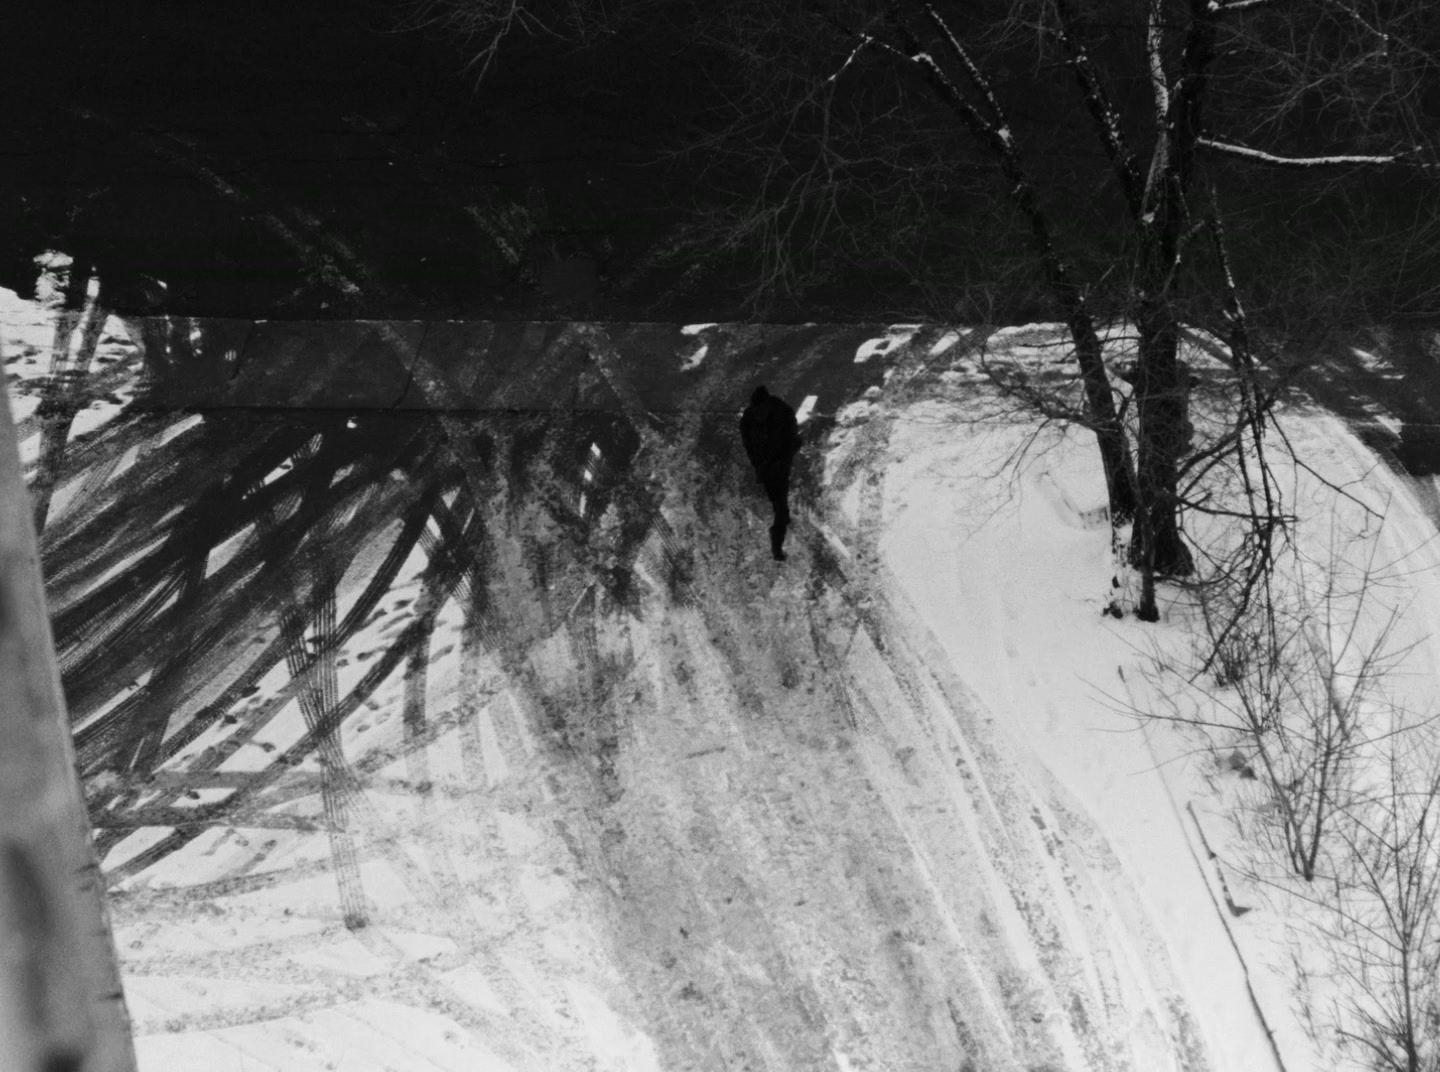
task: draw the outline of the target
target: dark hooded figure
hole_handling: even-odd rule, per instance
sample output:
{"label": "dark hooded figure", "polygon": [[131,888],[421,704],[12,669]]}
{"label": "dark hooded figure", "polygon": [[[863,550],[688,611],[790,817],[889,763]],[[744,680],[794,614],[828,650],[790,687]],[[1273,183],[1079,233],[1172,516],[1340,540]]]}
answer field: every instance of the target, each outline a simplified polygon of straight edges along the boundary
{"label": "dark hooded figure", "polygon": [[777,560],[785,560],[783,545],[790,518],[788,499],[791,465],[802,443],[794,409],[783,400],[774,396],[763,385],[756,388],[740,422],[741,437],[747,455],[774,509],[774,522],[770,529],[772,555]]}

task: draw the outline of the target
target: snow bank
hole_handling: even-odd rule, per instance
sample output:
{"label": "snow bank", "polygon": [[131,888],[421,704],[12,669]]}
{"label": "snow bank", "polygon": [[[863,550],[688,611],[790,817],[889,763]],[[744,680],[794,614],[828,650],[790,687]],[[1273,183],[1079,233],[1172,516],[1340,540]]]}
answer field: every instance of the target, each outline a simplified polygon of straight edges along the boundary
{"label": "snow bank", "polygon": [[[1246,996],[1244,981],[1183,824],[1180,803],[1169,789],[1143,732],[1115,709],[1127,701],[1120,669],[1134,664],[1147,639],[1143,627],[1101,615],[1112,596],[1113,565],[1101,477],[1092,446],[1080,432],[1049,431],[1035,441],[1033,427],[969,422],[967,410],[940,403],[921,403],[897,415],[884,476],[885,518],[881,554],[956,668],[1005,731],[1075,796],[1114,848],[1177,968],[1217,1069],[1245,1072],[1275,1067],[1267,1038]],[[1141,922],[1121,918],[1117,929]]]}

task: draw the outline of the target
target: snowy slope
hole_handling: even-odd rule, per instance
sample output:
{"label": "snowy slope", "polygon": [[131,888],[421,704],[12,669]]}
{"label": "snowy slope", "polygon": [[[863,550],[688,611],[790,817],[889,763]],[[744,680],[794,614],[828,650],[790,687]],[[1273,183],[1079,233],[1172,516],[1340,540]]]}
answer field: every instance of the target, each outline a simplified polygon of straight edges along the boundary
{"label": "snowy slope", "polygon": [[1248,998],[1243,970],[1229,942],[1183,810],[1184,793],[1166,784],[1179,772],[1162,768],[1145,732],[1117,709],[1129,702],[1120,672],[1135,671],[1147,647],[1146,627],[1105,617],[1114,571],[1104,513],[1104,487],[1089,445],[1078,432],[1032,437],[1031,427],[966,425],[957,406],[917,404],[895,422],[883,493],[884,517],[867,522],[877,531],[883,561],[938,639],[945,656],[995,717],[995,729],[1026,749],[1034,782],[1058,781],[1104,838],[1094,851],[1109,864],[1112,880],[1127,895],[1115,903],[1114,929],[1145,936],[1141,957],[1170,964],[1216,1069],[1266,1069],[1277,1067],[1265,1030]]}
{"label": "snowy slope", "polygon": [[[1360,1069],[1363,1056],[1308,1037],[1300,1019],[1328,1013],[1316,995],[1296,991],[1294,947],[1313,948],[1321,918],[1300,895],[1246,878],[1260,851],[1236,840],[1248,802],[1244,782],[1194,733],[1132,717],[1137,709],[1168,715],[1176,711],[1155,688],[1187,689],[1180,676],[1154,681],[1156,661],[1180,665],[1193,642],[1179,605],[1156,628],[1104,616],[1115,571],[1107,545],[1103,482],[1088,434],[1001,420],[974,423],[974,396],[952,387],[964,379],[951,372],[944,398],[922,397],[889,417],[883,485],[846,502],[850,523],[879,543],[880,561],[937,637],[945,658],[1032,762],[1036,785],[1054,776],[1102,832],[1134,900],[1117,926],[1149,925],[1175,972],[1217,1069]],[[1423,484],[1389,470],[1337,418],[1297,404],[1280,415],[1300,468],[1282,462],[1281,486],[1297,518],[1292,537],[1314,585],[1328,571],[1344,595],[1333,609],[1340,630],[1355,616],[1354,650],[1384,638],[1392,657],[1384,684],[1387,699],[1419,725],[1435,713],[1435,669],[1440,657],[1440,559]],[[1198,692],[1189,699],[1203,718],[1209,698]]]}

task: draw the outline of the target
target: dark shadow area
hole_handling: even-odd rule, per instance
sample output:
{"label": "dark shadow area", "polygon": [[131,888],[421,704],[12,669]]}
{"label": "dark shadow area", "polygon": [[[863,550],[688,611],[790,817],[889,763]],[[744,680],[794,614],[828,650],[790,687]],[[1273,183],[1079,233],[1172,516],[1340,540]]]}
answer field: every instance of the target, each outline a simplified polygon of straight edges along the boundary
{"label": "dark shadow area", "polygon": [[[39,439],[34,483],[50,492],[42,553],[78,758],[102,855],[140,829],[163,832],[110,871],[113,881],[138,874],[220,823],[316,824],[282,814],[298,777],[319,783],[348,922],[361,927],[367,917],[344,820],[361,776],[394,759],[393,752],[348,754],[341,738],[401,682],[406,739],[423,744],[460,715],[426,713],[426,668],[460,644],[469,663],[492,658],[510,681],[534,696],[554,746],[599,758],[602,785],[614,734],[600,728],[619,669],[594,641],[596,622],[638,621],[648,607],[687,606],[725,617],[742,607],[766,557],[758,534],[767,521],[737,434],[738,405],[759,367],[833,424],[835,412],[882,379],[882,362],[856,363],[855,346],[884,328],[713,326],[704,330],[705,360],[694,362],[696,338],[668,325],[603,326],[583,323],[251,322],[168,319],[130,323],[145,349],[138,382],[122,385],[101,365],[46,388],[48,404],[20,423],[21,439]],[[102,390],[134,395],[98,429],[73,435],[73,418]],[[556,636],[566,637],[574,672],[558,687],[535,653]],[[815,571],[795,563],[821,593],[834,587],[821,544],[808,534]],[[299,708],[304,725],[281,746],[262,739],[278,718]],[[741,675],[775,656],[725,649]]]}
{"label": "dark shadow area", "polygon": [[[1355,347],[1327,347],[1298,381],[1307,393],[1351,424],[1365,443],[1410,476],[1424,478],[1440,474],[1440,340],[1440,322],[1419,318],[1387,325],[1358,328]],[[1399,429],[1375,421],[1377,412],[1399,420]]]}
{"label": "dark shadow area", "polygon": [[[615,31],[564,40],[543,32],[512,32],[498,60],[478,78],[472,38],[433,27],[417,30],[408,0],[265,2],[246,5],[18,0],[6,7],[6,60],[0,76],[0,284],[26,294],[36,254],[62,248],[106,279],[108,306],[131,314],[253,318],[462,317],[493,319],[730,320],[841,321],[955,313],[966,321],[1056,318],[1032,255],[1025,223],[1007,203],[996,166],[943,107],[914,95],[904,74],[875,56],[849,66],[826,115],[800,102],[843,62],[852,45],[824,15],[778,5],[774,32],[733,33],[764,6],[736,11],[698,2],[619,4]],[[1429,178],[1406,173],[1319,187],[1306,175],[1209,160],[1234,225],[1234,265],[1255,309],[1294,302],[1297,264],[1377,320],[1432,287],[1432,256],[1422,241],[1397,260],[1395,246],[1430,200]],[[1012,117],[1076,278],[1103,280],[1134,239],[1123,205],[1064,64],[1035,64],[1028,35],[996,50],[987,68]],[[1116,103],[1127,116],[1142,115],[1149,90],[1135,27],[1116,20],[1090,28],[1093,53],[1113,72]],[[812,188],[819,200],[792,216],[777,190]],[[996,12],[981,8],[962,27],[981,41]],[[1313,312],[1331,295],[1299,301]]]}

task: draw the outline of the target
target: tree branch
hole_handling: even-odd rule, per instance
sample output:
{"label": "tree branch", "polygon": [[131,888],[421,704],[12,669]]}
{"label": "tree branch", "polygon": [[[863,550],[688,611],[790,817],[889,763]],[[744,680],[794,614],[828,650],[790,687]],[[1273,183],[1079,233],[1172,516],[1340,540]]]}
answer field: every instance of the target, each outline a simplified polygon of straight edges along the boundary
{"label": "tree branch", "polygon": [[1408,154],[1356,155],[1347,154],[1306,157],[1287,157],[1235,143],[1219,141],[1208,137],[1200,137],[1197,141],[1198,146],[1214,151],[1274,166],[1295,167],[1354,166],[1374,166],[1403,165],[1424,168],[1435,168],[1437,164],[1418,160]]}
{"label": "tree branch", "polygon": [[1054,0],[1060,24],[1058,35],[1080,84],[1083,98],[1095,124],[1096,129],[1118,178],[1127,204],[1137,220],[1143,212],[1143,188],[1134,155],[1121,134],[1118,114],[1086,50],[1074,32],[1075,16],[1069,0]]}
{"label": "tree branch", "polygon": [[1216,3],[1212,0],[1212,3],[1222,15],[1234,12],[1262,7],[1276,2],[1276,0],[1231,0],[1227,3]]}
{"label": "tree branch", "polygon": [[988,80],[980,70],[947,23],[931,4],[925,3],[924,8],[928,19],[945,40],[954,56],[960,64],[967,78],[985,102],[993,116],[995,124],[1003,130],[1008,130],[1008,122]]}

